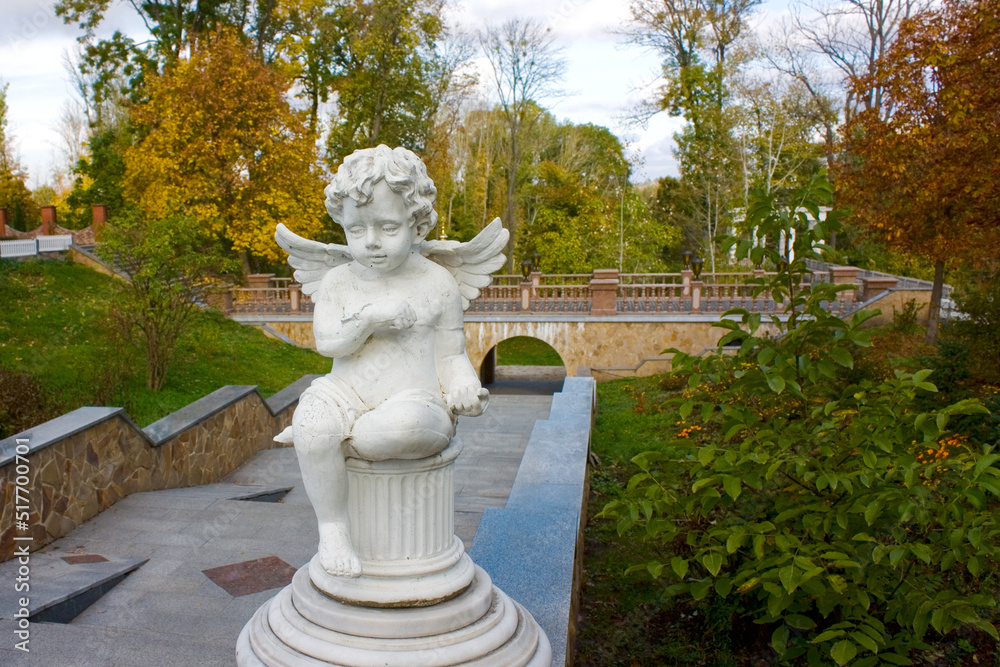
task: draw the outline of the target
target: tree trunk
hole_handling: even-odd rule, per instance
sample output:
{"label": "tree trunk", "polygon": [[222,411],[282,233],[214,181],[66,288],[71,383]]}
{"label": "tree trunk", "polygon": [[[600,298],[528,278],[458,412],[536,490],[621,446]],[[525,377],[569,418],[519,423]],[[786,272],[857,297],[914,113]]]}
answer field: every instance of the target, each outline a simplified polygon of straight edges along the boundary
{"label": "tree trunk", "polygon": [[938,336],[941,303],[943,294],[944,262],[940,260],[935,264],[934,271],[934,278],[929,307],[929,311],[926,334],[925,335],[925,343],[930,344],[936,344]]}
{"label": "tree trunk", "polygon": [[238,252],[240,262],[244,277],[248,276],[253,272],[251,267],[250,262],[249,256],[245,248]]}
{"label": "tree trunk", "polygon": [[507,274],[514,274],[514,263],[513,250],[515,238],[515,213],[514,209],[515,205],[516,183],[519,158],[519,145],[518,136],[520,123],[511,123],[511,164],[509,165],[507,195],[506,216],[507,228],[509,232],[509,236],[506,250],[507,256]]}

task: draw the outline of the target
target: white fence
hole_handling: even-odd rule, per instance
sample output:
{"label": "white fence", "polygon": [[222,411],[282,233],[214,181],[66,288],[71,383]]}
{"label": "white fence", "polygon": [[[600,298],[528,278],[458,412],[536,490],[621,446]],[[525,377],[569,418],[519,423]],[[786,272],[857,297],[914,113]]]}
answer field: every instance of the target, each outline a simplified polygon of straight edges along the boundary
{"label": "white fence", "polygon": [[0,258],[7,258],[31,256],[46,252],[56,252],[68,250],[73,240],[71,235],[58,235],[54,236],[42,236],[35,239],[0,241]]}

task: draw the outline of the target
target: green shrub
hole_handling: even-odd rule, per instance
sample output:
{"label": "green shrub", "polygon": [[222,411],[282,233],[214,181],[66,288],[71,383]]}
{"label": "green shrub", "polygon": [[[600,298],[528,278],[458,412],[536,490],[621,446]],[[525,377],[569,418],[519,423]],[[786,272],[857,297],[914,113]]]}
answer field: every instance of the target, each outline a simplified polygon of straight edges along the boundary
{"label": "green shrub", "polygon": [[[987,565],[1000,557],[1000,530],[992,503],[1000,493],[999,455],[991,445],[974,446],[948,429],[953,416],[987,411],[973,398],[933,410],[918,409],[920,397],[936,391],[927,369],[914,373],[898,371],[885,381],[846,381],[858,346],[868,345],[868,333],[859,327],[873,312],[843,322],[821,308],[841,288],[823,283],[798,290],[806,259],[822,257],[822,238],[837,227],[836,212],[811,229],[803,212],[828,201],[829,185],[819,177],[784,210],[762,195],[749,208],[749,220],[762,237],[795,228],[795,260],[758,287],[786,301],[787,322],[771,318],[781,336],[759,336],[761,316],[735,309],[741,320],[719,322],[730,331],[721,339],[719,352],[704,359],[676,353],[674,377],[686,377],[689,390],[673,402],[683,420],[702,429],[698,442],[682,436],[632,460],[641,470],[630,480],[625,498],[607,504],[603,515],[617,519],[619,532],[640,529],[667,554],[633,567],[663,581],[665,595],[731,599],[768,632],[773,650],[785,661],[845,665],[910,664],[909,651],[922,649],[929,629],[944,634],[966,624],[998,637],[995,627],[980,615],[996,601],[982,590]],[[775,251],[732,240],[738,258],[781,260]],[[735,357],[723,355],[721,346],[733,338],[744,341]]]}
{"label": "green shrub", "polygon": [[913,333],[921,330],[919,319],[920,308],[915,299],[911,299],[905,302],[900,312],[893,307],[893,320],[892,327],[894,330],[904,334]]}
{"label": "green shrub", "polygon": [[27,372],[14,370],[0,366],[0,440],[12,436],[59,415],[61,411],[60,407],[42,387],[37,377]]}
{"label": "green shrub", "polygon": [[970,348],[976,359],[981,360],[976,374],[986,380],[1000,383],[1000,338],[997,334],[1000,329],[1000,279],[995,270],[984,269],[971,275],[966,282],[959,285],[953,296],[957,310],[963,315],[953,319],[946,328],[947,335],[956,337]]}

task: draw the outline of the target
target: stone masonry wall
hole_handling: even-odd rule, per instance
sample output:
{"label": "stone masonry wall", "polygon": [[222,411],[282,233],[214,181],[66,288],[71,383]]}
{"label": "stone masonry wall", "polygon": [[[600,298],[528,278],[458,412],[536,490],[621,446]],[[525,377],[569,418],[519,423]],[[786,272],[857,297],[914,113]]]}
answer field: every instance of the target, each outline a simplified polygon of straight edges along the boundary
{"label": "stone masonry wall", "polygon": [[902,313],[907,303],[912,300],[917,304],[918,323],[927,324],[931,294],[930,290],[893,290],[881,298],[868,302],[865,306],[864,310],[881,310],[880,314],[872,318],[865,323],[865,327],[880,326],[892,324],[896,313]]}
{"label": "stone masonry wall", "polygon": [[[261,451],[276,446],[272,437],[289,425],[297,399],[312,378],[307,376],[266,401],[254,387],[226,387],[144,429],[139,429],[120,408],[83,408],[0,442],[0,562],[14,556],[15,536],[31,536],[30,547],[36,549],[64,535],[131,493],[214,483]],[[27,506],[26,528],[15,523],[23,519],[17,505]],[[18,444],[29,449],[26,455],[18,456]]]}

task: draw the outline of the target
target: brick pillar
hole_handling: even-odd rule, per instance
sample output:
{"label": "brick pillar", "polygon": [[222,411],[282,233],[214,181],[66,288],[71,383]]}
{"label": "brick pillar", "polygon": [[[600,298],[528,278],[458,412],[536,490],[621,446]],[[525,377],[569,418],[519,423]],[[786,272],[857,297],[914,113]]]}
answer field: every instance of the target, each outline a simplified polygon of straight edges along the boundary
{"label": "brick pillar", "polygon": [[270,285],[270,279],[276,275],[272,273],[265,274],[250,274],[247,277],[249,288],[268,288]]}
{"label": "brick pillar", "polygon": [[92,225],[94,233],[97,234],[107,221],[107,206],[102,204],[92,205]]}
{"label": "brick pillar", "polygon": [[57,222],[56,217],[56,207],[51,205],[49,205],[40,207],[42,223],[41,224],[42,229],[40,234],[45,236],[54,235]]}
{"label": "brick pillar", "polygon": [[520,310],[525,312],[529,311],[532,292],[532,282],[525,281],[520,284],[520,293],[521,299],[520,306]]}
{"label": "brick pillar", "polygon": [[290,308],[291,312],[299,312],[300,308],[301,285],[297,283],[290,283],[289,288]]}
{"label": "brick pillar", "polygon": [[696,280],[691,283],[692,312],[701,312],[701,296],[704,283],[700,280]]}
{"label": "brick pillar", "polygon": [[682,287],[682,296],[686,297],[691,295],[691,284],[693,277],[693,271],[690,269],[684,269],[681,271]]}
{"label": "brick pillar", "polygon": [[591,306],[590,314],[597,316],[608,316],[617,315],[617,294],[619,282],[618,269],[595,269],[590,282]]}
{"label": "brick pillar", "polygon": [[863,279],[864,287],[864,299],[869,299],[875,296],[885,290],[894,289],[899,281],[893,276],[875,276],[869,278]]}
{"label": "brick pillar", "polygon": [[[834,266],[829,270],[831,282],[836,285],[856,285],[859,271],[858,267],[848,266]],[[854,300],[857,290],[838,292],[838,298],[845,300]]]}
{"label": "brick pillar", "polygon": [[8,209],[5,207],[0,207],[0,236],[7,237],[8,216]]}

